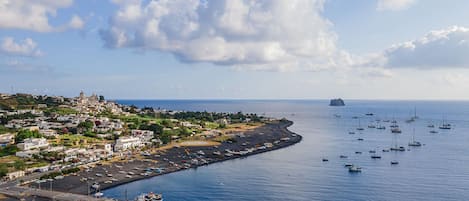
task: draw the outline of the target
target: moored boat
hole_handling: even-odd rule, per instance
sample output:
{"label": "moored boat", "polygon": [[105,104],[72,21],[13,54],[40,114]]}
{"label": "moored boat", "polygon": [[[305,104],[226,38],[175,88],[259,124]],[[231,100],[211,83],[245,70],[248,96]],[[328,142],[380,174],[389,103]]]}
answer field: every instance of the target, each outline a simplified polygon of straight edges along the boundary
{"label": "moored boat", "polygon": [[162,194],[159,194],[151,192],[150,193],[142,194],[138,196],[135,200],[136,201],[163,201]]}
{"label": "moored boat", "polygon": [[354,165],[353,165],[349,167],[349,172],[353,173],[357,173],[362,171],[362,168],[358,166]]}

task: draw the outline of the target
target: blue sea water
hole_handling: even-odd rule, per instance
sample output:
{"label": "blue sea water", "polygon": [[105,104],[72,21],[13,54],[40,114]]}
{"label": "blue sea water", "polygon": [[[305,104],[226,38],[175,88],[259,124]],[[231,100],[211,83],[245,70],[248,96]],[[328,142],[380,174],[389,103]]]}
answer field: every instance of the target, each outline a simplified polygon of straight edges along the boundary
{"label": "blue sea water", "polygon": [[[162,192],[166,201],[221,200],[227,201],[250,200],[290,200],[299,201],[322,200],[469,200],[469,102],[447,101],[346,101],[347,107],[329,107],[327,100],[283,100],[279,101],[241,100],[192,101],[188,100],[120,100],[121,104],[158,107],[176,110],[214,111],[221,112],[251,112],[276,117],[285,117],[295,122],[289,129],[303,136],[303,141],[290,147],[241,159],[232,160],[126,184],[104,191],[105,196],[124,200],[125,191],[130,199],[144,192]],[[386,130],[371,129],[366,127],[375,119],[396,119],[403,132],[396,137],[399,145],[406,146],[415,131],[415,138],[425,145],[402,152],[380,152],[384,148],[388,148],[393,145],[395,139],[389,128],[389,123],[384,123]],[[362,173],[350,174],[343,163],[354,163],[364,168]],[[443,119],[452,124],[453,130],[439,130],[438,126],[442,123]],[[383,159],[371,159],[368,150],[376,150]],[[405,123],[414,113],[415,106],[419,119],[413,123]],[[355,130],[359,123],[353,116],[359,116],[361,125],[366,129],[361,133]],[[435,124],[438,134],[428,133],[431,129],[426,126],[430,123]],[[389,165],[392,160],[400,161],[398,165]],[[340,159],[339,155],[347,155],[348,159]],[[329,162],[321,162],[323,157],[329,158]],[[366,116],[365,113],[374,113],[374,116]],[[354,129],[355,135],[347,134]],[[338,113],[342,118],[333,117]],[[354,154],[360,150],[363,154]],[[357,141],[361,137],[365,141]]]}

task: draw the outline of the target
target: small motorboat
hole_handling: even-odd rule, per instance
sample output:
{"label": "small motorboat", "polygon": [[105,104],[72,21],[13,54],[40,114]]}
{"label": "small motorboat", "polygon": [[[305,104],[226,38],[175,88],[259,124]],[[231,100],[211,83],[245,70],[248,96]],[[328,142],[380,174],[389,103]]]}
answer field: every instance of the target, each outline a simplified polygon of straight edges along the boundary
{"label": "small motorboat", "polygon": [[431,130],[430,133],[435,134],[439,132],[435,130]]}
{"label": "small motorboat", "polygon": [[383,149],[382,152],[389,152],[391,150],[387,149]]}
{"label": "small motorboat", "polygon": [[374,159],[381,159],[381,156],[377,155],[372,155],[371,158]]}
{"label": "small motorboat", "polygon": [[355,134],[355,132],[351,131],[349,132],[347,133],[349,134]]}
{"label": "small motorboat", "polygon": [[355,154],[362,154],[362,152],[358,151],[356,151]]}
{"label": "small motorboat", "polygon": [[348,156],[344,155],[340,155],[340,158],[348,158]]}
{"label": "small motorboat", "polygon": [[94,197],[99,198],[101,198],[104,194],[102,192],[98,192],[94,194]]}
{"label": "small motorboat", "polygon": [[392,165],[396,165],[400,163],[397,161],[391,161],[390,164]]}
{"label": "small motorboat", "polygon": [[361,138],[356,139],[359,141],[363,141],[365,139]]}
{"label": "small motorboat", "polygon": [[344,167],[348,167],[346,168],[351,167],[354,165],[350,163],[346,163],[345,162]]}
{"label": "small motorboat", "polygon": [[163,201],[162,194],[158,194],[151,192],[150,193],[144,194],[142,194],[135,199],[135,201]]}
{"label": "small motorboat", "polygon": [[354,165],[353,165],[349,167],[349,172],[354,173],[358,173],[362,171],[362,168],[358,166]]}
{"label": "small motorboat", "polygon": [[402,131],[397,127],[391,129],[391,133],[402,133]]}
{"label": "small motorboat", "polygon": [[390,150],[393,151],[405,151],[406,150],[405,147],[399,146],[401,147],[391,147]]}
{"label": "small motorboat", "polygon": [[330,161],[326,158],[323,158],[322,160],[323,162],[327,162]]}

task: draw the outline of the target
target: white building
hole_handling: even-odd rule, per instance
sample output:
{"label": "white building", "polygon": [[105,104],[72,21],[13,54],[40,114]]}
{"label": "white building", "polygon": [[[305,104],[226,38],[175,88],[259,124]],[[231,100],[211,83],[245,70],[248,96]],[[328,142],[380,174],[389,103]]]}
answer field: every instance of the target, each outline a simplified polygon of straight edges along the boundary
{"label": "white building", "polygon": [[43,129],[45,130],[40,130],[39,133],[43,134],[43,135],[48,137],[55,136],[53,137],[57,136],[57,131],[50,129]]}
{"label": "white building", "polygon": [[21,150],[27,150],[36,149],[45,148],[49,146],[49,144],[45,138],[27,138],[29,139],[25,139],[23,143],[21,143],[17,144],[17,147]]}
{"label": "white building", "polygon": [[6,146],[6,145],[14,143],[14,140],[15,134],[9,133],[5,133],[7,134],[1,134],[0,137],[0,146]]}
{"label": "white building", "polygon": [[32,158],[34,154],[35,155],[39,155],[40,151],[39,153],[39,150],[35,149],[37,150],[33,150],[19,151],[14,154],[18,157],[25,158]]}
{"label": "white building", "polygon": [[7,178],[10,180],[11,180],[25,176],[25,172],[23,171],[17,171],[15,172],[11,172],[7,174]]}
{"label": "white building", "polygon": [[140,138],[138,137],[133,137],[123,136],[125,137],[121,137],[118,139],[116,141],[114,148],[115,151],[123,151],[134,148],[141,147],[143,144]]}

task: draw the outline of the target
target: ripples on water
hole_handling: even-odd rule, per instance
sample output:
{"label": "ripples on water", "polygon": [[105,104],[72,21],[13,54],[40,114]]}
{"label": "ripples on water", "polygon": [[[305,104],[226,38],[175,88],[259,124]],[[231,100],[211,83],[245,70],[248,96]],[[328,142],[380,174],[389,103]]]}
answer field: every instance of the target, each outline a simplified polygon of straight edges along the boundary
{"label": "ripples on water", "polygon": [[[346,107],[327,107],[328,101],[119,101],[120,103],[167,108],[177,110],[220,111],[235,112],[239,111],[255,113],[278,117],[286,117],[296,123],[289,129],[305,137],[301,143],[284,149],[189,170],[135,182],[104,191],[106,196],[123,200],[126,189],[130,199],[143,192],[161,192],[166,200],[234,200],[296,200],[301,201],[314,200],[469,200],[469,120],[469,104],[464,102],[396,101],[348,101]],[[407,145],[415,128],[416,139],[426,145],[403,152],[380,152],[384,148],[389,148],[393,143],[393,135],[389,130],[388,123],[382,123],[388,127],[384,131],[366,128],[370,121],[376,118],[387,119],[395,118],[404,132],[398,136],[399,145]],[[453,129],[430,135],[427,125],[431,121],[437,128],[443,118],[453,125]],[[363,173],[351,174],[342,165],[347,162],[357,164],[363,167]],[[363,116],[361,123],[365,130],[362,134],[349,135],[348,131],[356,128],[359,122],[351,116]],[[415,105],[420,119],[410,124],[403,122],[412,115]],[[382,159],[372,160],[368,151],[375,149]],[[398,160],[400,165],[390,166],[390,160]],[[371,117],[363,117],[368,111],[377,115]],[[349,159],[340,159],[338,155],[348,155]],[[321,162],[322,157],[327,157],[330,162]],[[340,114],[343,118],[335,118],[333,114]],[[363,151],[362,155],[356,155],[354,151]],[[360,136],[365,141],[356,141]]]}

